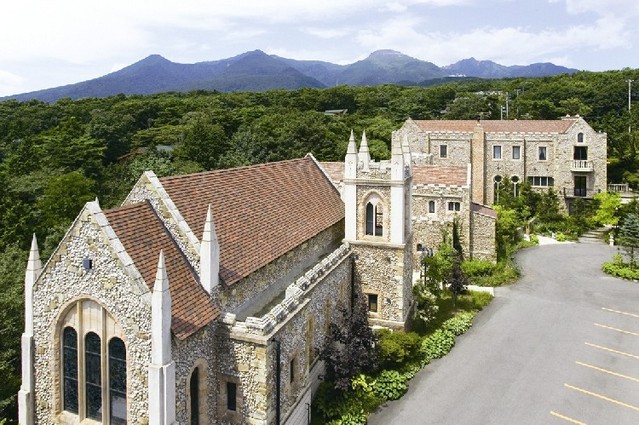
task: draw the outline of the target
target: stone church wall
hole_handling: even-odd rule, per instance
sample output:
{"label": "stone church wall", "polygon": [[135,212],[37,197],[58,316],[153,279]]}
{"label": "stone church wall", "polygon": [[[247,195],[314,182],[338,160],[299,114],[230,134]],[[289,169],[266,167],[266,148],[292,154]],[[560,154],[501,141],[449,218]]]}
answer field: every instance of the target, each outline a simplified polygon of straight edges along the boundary
{"label": "stone church wall", "polygon": [[473,259],[479,259],[494,262],[497,260],[495,247],[496,227],[496,219],[479,213],[472,212],[471,215],[471,224],[472,250],[471,254]]}
{"label": "stone church wall", "polygon": [[[106,242],[105,237],[114,236],[96,218],[85,209],[65,237],[61,245],[47,264],[34,288],[34,298],[35,384],[36,423],[66,422],[64,418],[55,416],[62,411],[60,374],[61,366],[61,336],[60,321],[77,300],[93,300],[102,306],[115,320],[122,330],[127,351],[127,387],[129,424],[148,424],[147,366],[150,362],[151,344],[150,332],[151,322],[150,294],[137,280],[125,271],[120,258],[114,253]],[[92,270],[85,270],[82,263],[85,258],[93,259]],[[40,284],[46,278],[47,285]]]}

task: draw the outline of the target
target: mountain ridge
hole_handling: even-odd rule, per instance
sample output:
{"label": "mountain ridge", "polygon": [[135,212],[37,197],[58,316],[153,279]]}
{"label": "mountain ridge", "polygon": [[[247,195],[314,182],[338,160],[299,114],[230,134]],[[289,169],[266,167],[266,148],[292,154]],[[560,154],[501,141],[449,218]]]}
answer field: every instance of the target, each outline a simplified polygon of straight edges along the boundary
{"label": "mountain ridge", "polygon": [[277,89],[296,89],[304,87],[321,88],[344,84],[358,86],[388,84],[417,85],[453,76],[485,78],[537,77],[577,72],[577,70],[548,63],[537,63],[526,65],[504,66],[491,61],[479,61],[474,58],[464,59],[453,64],[440,67],[431,62],[415,58],[394,50],[385,49],[374,51],[364,59],[345,65],[316,60],[299,60],[270,55],[260,50],[249,51],[226,59],[185,64],[173,62],[158,54],[153,54],[121,69],[97,78],[72,84],[8,96],[0,97],[0,101],[12,99],[23,101],[35,99],[47,102],[54,102],[61,98],[107,97],[119,94],[132,95],[145,95],[171,91],[184,92],[196,90],[214,90],[223,92],[238,91],[263,91]]}

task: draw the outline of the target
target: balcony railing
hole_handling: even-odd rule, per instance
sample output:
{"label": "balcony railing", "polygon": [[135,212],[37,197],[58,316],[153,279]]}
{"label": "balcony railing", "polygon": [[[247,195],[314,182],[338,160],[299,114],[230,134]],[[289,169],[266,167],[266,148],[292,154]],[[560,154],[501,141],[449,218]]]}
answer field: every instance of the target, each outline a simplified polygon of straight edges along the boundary
{"label": "balcony railing", "polygon": [[586,160],[573,160],[572,163],[571,167],[571,171],[588,172],[590,172],[594,170],[593,164],[592,161]]}
{"label": "balcony railing", "polygon": [[598,193],[602,191],[598,189],[592,189],[577,187],[573,187],[571,188],[563,188],[563,193],[564,197],[571,198],[592,198]]}
{"label": "balcony railing", "polygon": [[629,192],[629,185],[627,184],[608,184],[607,191],[609,192],[613,192],[622,193]]}

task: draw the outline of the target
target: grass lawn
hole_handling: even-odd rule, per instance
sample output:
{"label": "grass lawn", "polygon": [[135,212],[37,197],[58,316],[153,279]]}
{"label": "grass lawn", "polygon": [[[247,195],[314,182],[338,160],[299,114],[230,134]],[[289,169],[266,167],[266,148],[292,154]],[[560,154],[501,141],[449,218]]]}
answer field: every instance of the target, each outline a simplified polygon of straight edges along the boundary
{"label": "grass lawn", "polygon": [[445,291],[440,298],[438,302],[439,310],[435,318],[426,325],[419,320],[412,321],[410,329],[420,335],[427,335],[440,328],[445,321],[451,318],[457,313],[463,311],[480,311],[492,300],[493,296],[488,293],[483,292],[467,291],[467,293],[457,297],[456,306],[454,310],[452,295],[449,291]]}

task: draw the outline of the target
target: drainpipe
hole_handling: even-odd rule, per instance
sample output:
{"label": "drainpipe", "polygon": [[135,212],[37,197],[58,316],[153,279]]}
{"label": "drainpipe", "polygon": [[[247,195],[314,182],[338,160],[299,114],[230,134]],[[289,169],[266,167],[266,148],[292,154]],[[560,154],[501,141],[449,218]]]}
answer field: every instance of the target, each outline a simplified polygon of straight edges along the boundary
{"label": "drainpipe", "polygon": [[281,344],[279,339],[273,339],[275,344],[276,352],[276,424],[280,425],[281,415],[281,406],[280,408],[281,400]]}

